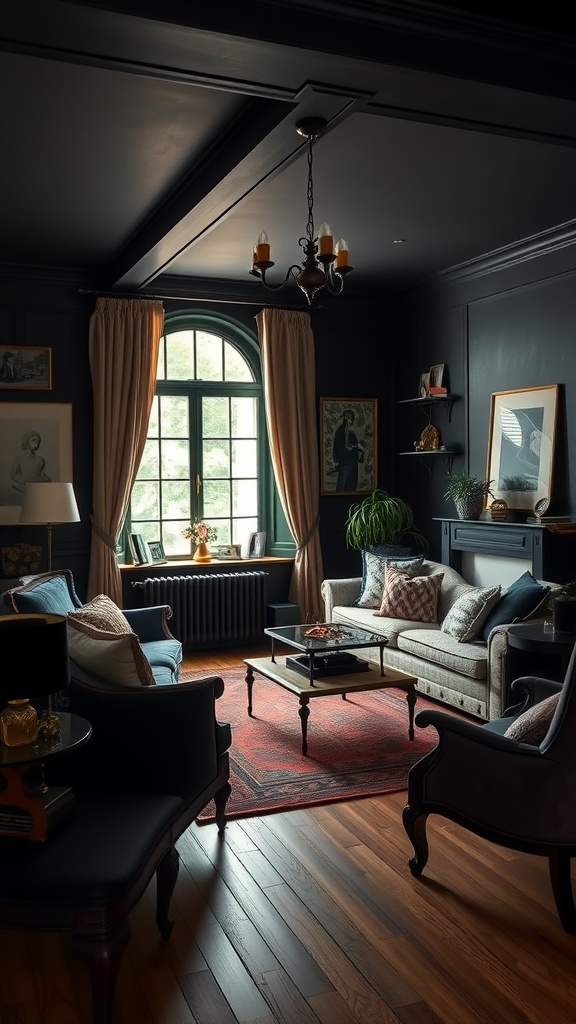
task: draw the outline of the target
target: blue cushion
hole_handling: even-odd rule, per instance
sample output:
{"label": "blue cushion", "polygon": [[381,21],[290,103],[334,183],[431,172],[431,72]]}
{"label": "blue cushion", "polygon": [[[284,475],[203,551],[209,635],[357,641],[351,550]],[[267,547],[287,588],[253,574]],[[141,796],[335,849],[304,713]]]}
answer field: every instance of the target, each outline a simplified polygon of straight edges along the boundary
{"label": "blue cushion", "polygon": [[511,623],[516,619],[523,619],[533,614],[549,592],[550,588],[543,586],[537,582],[530,572],[526,570],[506,591],[485,620],[480,636],[486,641],[492,629],[499,625]]}
{"label": "blue cushion", "polygon": [[45,580],[33,588],[15,593],[13,597],[19,612],[24,613],[48,613],[66,616],[68,612],[77,610],[71,597],[65,576],[56,576]]}
{"label": "blue cushion", "polygon": [[393,562],[400,570],[408,573],[411,577],[416,576],[422,566],[424,559],[424,555],[412,556],[401,552],[409,552],[409,549],[401,548],[395,553],[384,547],[376,547],[362,551],[362,579],[359,593],[352,606],[372,608],[376,609],[380,607],[385,583],[385,570],[386,562]]}

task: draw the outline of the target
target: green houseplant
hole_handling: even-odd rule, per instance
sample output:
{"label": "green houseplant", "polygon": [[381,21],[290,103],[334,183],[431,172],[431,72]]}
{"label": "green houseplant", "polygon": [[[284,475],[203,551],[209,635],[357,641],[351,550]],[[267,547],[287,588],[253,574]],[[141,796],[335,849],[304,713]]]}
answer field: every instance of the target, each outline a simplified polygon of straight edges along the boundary
{"label": "green houseplant", "polygon": [[458,519],[478,519],[482,510],[485,496],[493,494],[490,488],[492,480],[482,480],[464,471],[449,476],[447,489],[444,495],[445,500],[453,499]]}
{"label": "green houseplant", "polygon": [[347,546],[360,550],[375,547],[399,547],[404,539],[410,538],[426,551],[428,547],[427,540],[419,528],[415,526],[411,506],[402,499],[394,497],[381,489],[376,489],[359,503],[355,503],[350,507],[345,526],[345,534]]}

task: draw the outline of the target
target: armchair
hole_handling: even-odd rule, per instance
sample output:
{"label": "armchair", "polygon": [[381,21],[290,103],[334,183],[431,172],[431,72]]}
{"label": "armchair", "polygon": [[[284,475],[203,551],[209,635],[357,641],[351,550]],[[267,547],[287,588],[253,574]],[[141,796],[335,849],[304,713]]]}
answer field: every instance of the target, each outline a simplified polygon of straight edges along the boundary
{"label": "armchair", "polygon": [[[171,632],[168,625],[172,612],[168,604],[120,611],[134,636],[124,636],[126,644],[102,631],[99,637],[92,628],[89,639],[78,645],[83,655],[83,669],[88,670],[92,683],[98,684],[99,671],[96,666],[110,668],[107,677],[109,683],[114,676],[122,677],[119,667],[120,656],[125,669],[135,659],[136,665],[133,673],[144,677],[151,672],[155,684],[168,684],[177,682],[182,658],[182,644]],[[20,585],[7,591],[2,595],[6,606],[12,612],[48,613],[64,615],[82,612],[91,605],[83,605],[75,589],[72,571],[64,569],[21,578]],[[71,650],[71,673],[82,670],[75,657],[75,650]],[[88,664],[93,658],[95,668],[91,672]]]}
{"label": "armchair", "polygon": [[[524,677],[512,683],[513,693],[526,695],[526,701],[509,709],[505,717],[482,725],[460,720],[440,711],[426,710],[417,714],[416,723],[419,727],[433,726],[438,732],[438,745],[409,771],[408,801],[403,813],[403,824],[415,850],[409,864],[413,876],[420,877],[428,860],[426,821],[430,813],[439,814],[482,837],[501,846],[547,857],[554,900],[561,924],[567,933],[576,935],[576,912],[571,881],[570,861],[576,854],[576,761],[574,757],[574,738],[576,734],[576,646],[571,656],[563,684],[534,677]],[[556,703],[549,722],[544,721],[544,703]],[[542,717],[540,738],[534,734],[532,719]],[[555,693],[557,701],[544,701]],[[505,734],[510,730],[518,737]],[[521,738],[526,728],[526,741]]]}

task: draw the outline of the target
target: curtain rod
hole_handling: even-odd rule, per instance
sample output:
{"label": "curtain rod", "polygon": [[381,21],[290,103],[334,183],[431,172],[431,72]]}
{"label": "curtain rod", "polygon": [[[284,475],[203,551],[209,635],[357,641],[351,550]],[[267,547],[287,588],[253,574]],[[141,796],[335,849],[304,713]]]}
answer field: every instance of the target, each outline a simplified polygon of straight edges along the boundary
{"label": "curtain rod", "polygon": [[[169,300],[192,302],[247,305],[290,310],[309,312],[314,311],[306,306],[276,305],[269,306],[261,300],[250,300],[203,297],[197,297],[169,294],[134,293],[96,290],[79,288],[77,293],[84,295],[95,296],[103,298],[136,299],[146,299],[158,301]],[[318,311],[322,308],[318,306],[314,308]]]}

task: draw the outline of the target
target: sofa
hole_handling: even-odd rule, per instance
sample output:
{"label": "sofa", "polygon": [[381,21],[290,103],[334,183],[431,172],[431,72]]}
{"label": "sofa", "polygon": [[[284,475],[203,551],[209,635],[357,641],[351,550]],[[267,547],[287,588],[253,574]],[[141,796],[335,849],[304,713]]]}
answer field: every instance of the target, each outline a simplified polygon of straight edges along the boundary
{"label": "sofa", "polygon": [[135,687],[177,683],[182,659],[182,643],[172,635],[168,626],[171,610],[167,605],[121,610],[103,594],[83,605],[76,592],[72,572],[66,569],[21,578],[19,586],[3,593],[4,604],[10,612],[49,613],[67,616],[71,677],[98,688],[103,682],[106,686]]}
{"label": "sofa", "polygon": [[[506,703],[507,628],[513,622],[542,617],[553,584],[537,580],[528,572],[522,573],[510,587],[475,587],[451,567],[422,557],[392,558],[388,553],[362,552],[362,577],[323,580],[321,589],[325,610],[325,621],[351,627],[360,627],[387,639],[384,655],[384,664],[418,677],[417,689],[424,694],[485,721],[502,718]],[[379,662],[379,648],[368,648],[364,655],[368,660]]]}

